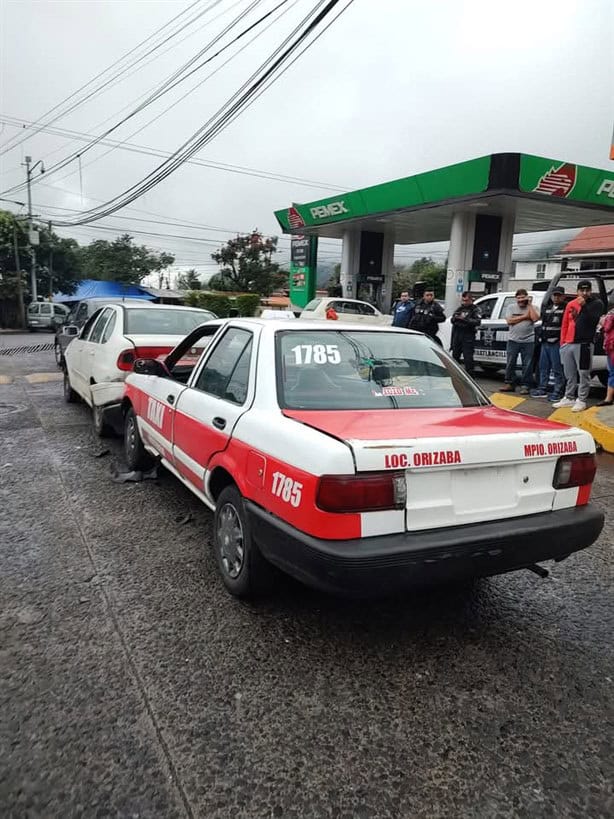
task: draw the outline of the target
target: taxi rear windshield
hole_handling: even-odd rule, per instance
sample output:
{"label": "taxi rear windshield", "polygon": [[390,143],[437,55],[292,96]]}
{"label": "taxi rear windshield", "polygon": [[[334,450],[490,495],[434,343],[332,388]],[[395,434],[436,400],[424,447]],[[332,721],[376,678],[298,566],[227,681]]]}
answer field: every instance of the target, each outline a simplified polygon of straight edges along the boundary
{"label": "taxi rear windshield", "polygon": [[318,410],[470,407],[488,404],[488,400],[434,342],[424,336],[405,333],[340,330],[305,331],[281,331],[276,334],[277,378],[278,398],[281,408]]}

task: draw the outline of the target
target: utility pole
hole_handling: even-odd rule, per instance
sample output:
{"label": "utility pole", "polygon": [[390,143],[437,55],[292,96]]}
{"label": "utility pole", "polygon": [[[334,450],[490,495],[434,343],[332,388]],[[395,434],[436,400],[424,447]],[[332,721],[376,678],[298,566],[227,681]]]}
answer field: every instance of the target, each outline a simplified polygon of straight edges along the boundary
{"label": "utility pole", "polygon": [[49,235],[49,262],[48,266],[49,272],[49,298],[51,302],[53,295],[53,242],[52,227],[52,223],[50,220],[48,223]]}
{"label": "utility pole", "polygon": [[25,156],[25,162],[27,177],[27,199],[28,211],[29,237],[31,257],[31,291],[32,301],[37,301],[36,264],[36,253],[34,248],[33,237],[32,207],[31,198],[31,178],[34,171],[40,163],[41,169],[41,174],[45,172],[43,161],[41,159],[31,167],[32,160],[31,156]]}
{"label": "utility pole", "polygon": [[19,328],[22,329],[25,327],[25,310],[23,293],[21,265],[19,251],[17,232],[17,224],[16,220],[13,220],[13,234],[16,276],[17,301],[19,320]]}

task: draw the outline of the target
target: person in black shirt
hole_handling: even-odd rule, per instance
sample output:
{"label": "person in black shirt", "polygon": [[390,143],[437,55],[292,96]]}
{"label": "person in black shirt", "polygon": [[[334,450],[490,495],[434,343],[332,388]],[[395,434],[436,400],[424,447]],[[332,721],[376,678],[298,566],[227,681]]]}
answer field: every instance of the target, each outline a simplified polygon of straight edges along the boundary
{"label": "person in black shirt", "polygon": [[413,316],[409,324],[409,329],[415,330],[424,333],[429,336],[442,347],[442,343],[437,334],[438,330],[438,324],[445,321],[445,315],[443,310],[439,303],[434,300],[434,291],[425,291],[423,297],[415,306]]}
{"label": "person in black shirt", "polygon": [[473,302],[473,294],[465,290],[461,298],[461,305],[456,309],[451,318],[452,330],[451,346],[453,357],[459,364],[462,356],[466,370],[469,375],[474,375],[474,363],[475,333],[481,321],[481,314],[479,309]]}
{"label": "person in black shirt", "polygon": [[[552,301],[542,304],[541,313],[541,327],[539,331],[539,339],[541,343],[541,348],[539,364],[539,385],[537,389],[531,391],[531,396],[537,398],[547,398],[552,402],[559,401],[563,394],[565,381],[560,356],[560,340],[562,321],[565,310],[564,289],[560,287],[554,287],[552,293]],[[551,372],[554,379],[554,385],[550,395],[548,389]]]}

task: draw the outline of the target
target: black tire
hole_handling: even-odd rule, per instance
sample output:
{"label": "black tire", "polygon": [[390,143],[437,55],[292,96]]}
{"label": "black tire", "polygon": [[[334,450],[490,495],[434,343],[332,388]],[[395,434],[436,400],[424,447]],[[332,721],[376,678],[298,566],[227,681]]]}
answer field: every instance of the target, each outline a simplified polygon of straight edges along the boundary
{"label": "black tire", "polygon": [[[236,486],[231,485],[224,488],[217,499],[213,525],[213,547],[217,565],[224,584],[231,594],[239,598],[264,596],[272,591],[274,584],[274,569],[264,558],[252,538],[248,517],[246,513],[242,496]],[[233,531],[236,538],[229,551],[228,536],[233,537]]]}
{"label": "black tire", "polygon": [[71,386],[70,381],[67,370],[65,368],[64,373],[63,386],[64,398],[66,403],[79,403],[79,397],[75,390]]}
{"label": "black tire", "polygon": [[54,353],[56,364],[60,370],[65,370],[65,361],[62,349],[56,337],[54,345]]}
{"label": "black tire", "polygon": [[147,471],[152,468],[155,462],[154,458],[145,448],[139,433],[136,415],[131,406],[125,416],[124,425],[124,452],[126,463],[130,470]]}
{"label": "black tire", "polygon": [[111,437],[113,434],[113,430],[103,419],[103,415],[100,407],[98,407],[94,404],[92,404],[92,419],[94,431],[98,437],[103,438]]}
{"label": "black tire", "polygon": [[608,381],[608,373],[605,371],[600,371],[596,373],[596,374],[599,380],[603,387],[607,387]]}

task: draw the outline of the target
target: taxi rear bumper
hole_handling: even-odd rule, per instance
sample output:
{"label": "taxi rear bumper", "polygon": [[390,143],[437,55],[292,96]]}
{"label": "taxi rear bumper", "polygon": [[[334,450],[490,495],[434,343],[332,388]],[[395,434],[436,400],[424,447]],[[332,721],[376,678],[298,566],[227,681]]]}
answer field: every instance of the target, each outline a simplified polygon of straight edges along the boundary
{"label": "taxi rear bumper", "polygon": [[411,532],[349,540],[324,540],[305,534],[250,502],[246,501],[252,536],[263,555],[274,565],[308,585],[327,592],[362,596],[385,595],[414,586],[466,578],[500,574],[527,567],[544,560],[561,560],[595,542],[604,526],[604,514],[591,505],[507,519],[419,532]]}

